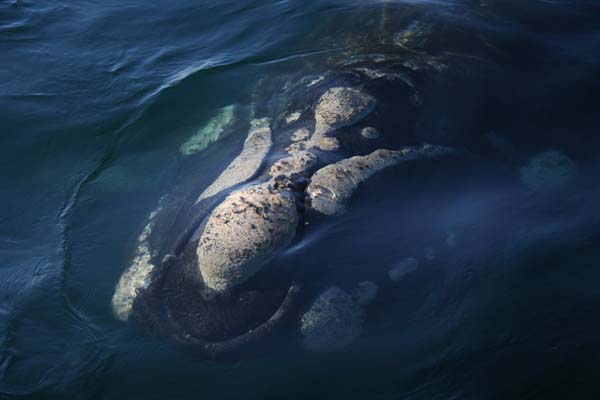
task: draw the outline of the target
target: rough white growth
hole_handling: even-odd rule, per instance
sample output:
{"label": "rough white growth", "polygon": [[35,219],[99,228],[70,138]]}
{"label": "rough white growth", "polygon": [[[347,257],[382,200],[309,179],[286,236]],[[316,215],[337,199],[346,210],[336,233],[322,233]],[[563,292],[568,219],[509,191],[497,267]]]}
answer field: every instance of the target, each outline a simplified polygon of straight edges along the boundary
{"label": "rough white growth", "polygon": [[293,136],[292,134],[291,140],[295,142],[302,141],[308,139],[310,135],[310,131],[309,130],[305,128],[301,128],[294,132]]}
{"label": "rough white growth", "polygon": [[431,69],[440,72],[446,70],[448,67],[442,60],[440,57],[430,56],[423,56],[417,59],[417,57],[405,60],[402,65],[414,71],[418,71],[424,69]]}
{"label": "rough white growth", "polygon": [[386,77],[386,74],[382,71],[380,70],[363,67],[359,68],[354,69],[363,74],[367,77],[371,79],[378,79]]}
{"label": "rough white growth", "polygon": [[328,90],[322,95],[315,109],[315,130],[311,139],[311,145],[325,151],[331,151],[336,150],[339,146],[337,139],[327,136],[330,131],[351,125],[368,115],[375,107],[375,98],[361,90],[348,87],[336,87]]}
{"label": "rough white growth", "polygon": [[272,190],[267,183],[244,188],[231,194],[211,213],[199,241],[197,252],[200,273],[207,287],[220,291],[225,291],[246,281],[271,260],[278,250],[283,249],[291,243],[296,233],[299,217],[293,197],[286,191]]}
{"label": "rough white growth", "polygon": [[408,275],[417,271],[419,267],[419,263],[417,259],[410,257],[395,264],[389,269],[388,273],[389,279],[395,282],[399,282],[404,276]]}
{"label": "rough white growth", "polygon": [[194,135],[188,139],[185,143],[180,146],[180,151],[183,155],[188,156],[202,151],[210,144],[223,138],[227,128],[235,123],[236,117],[236,105],[230,105],[221,109],[215,117],[214,117]]}
{"label": "rough white growth", "polygon": [[199,197],[197,201],[207,198],[214,195],[239,183],[246,181],[258,172],[264,158],[268,153],[272,146],[271,130],[269,126],[270,120],[267,118],[252,120],[251,128],[242,151],[229,165],[221,174]]}
{"label": "rough white growth", "polygon": [[308,88],[309,88],[325,80],[325,76],[320,76],[310,81],[306,86]]}
{"label": "rough white growth", "polygon": [[292,155],[297,154],[295,153],[300,153],[307,150],[309,146],[307,142],[305,141],[299,141],[291,143],[287,148],[286,146],[285,151]]}
{"label": "rough white growth", "polygon": [[381,78],[392,81],[393,80],[399,80],[405,83],[408,87],[415,88],[414,82],[412,80],[409,76],[403,73],[397,72],[392,72],[378,69],[366,68],[356,68],[355,70],[363,74],[370,79],[381,79]]}
{"label": "rough white growth", "polygon": [[294,112],[286,116],[286,123],[289,124],[298,121],[301,116],[301,112]]}
{"label": "rough white growth", "polygon": [[312,152],[305,151],[294,152],[291,156],[280,159],[272,165],[269,171],[269,175],[272,177],[276,177],[282,175],[290,177],[294,174],[305,174],[307,171],[315,166],[317,162],[317,158]]}
{"label": "rough white growth", "polygon": [[154,221],[155,217],[161,209],[160,205],[157,209],[150,214],[148,221],[142,232],[138,238],[138,244],[132,264],[122,275],[116,287],[112,300],[112,306],[114,315],[119,319],[125,321],[129,318],[134,301],[140,289],[144,289],[149,286],[151,274],[155,266],[150,261],[153,255],[148,240],[151,233],[154,227]]}
{"label": "rough white growth", "polygon": [[308,349],[314,351],[329,351],[341,348],[356,340],[362,333],[366,314],[364,308],[347,293],[338,287],[333,286],[328,288],[319,295],[311,306],[302,316],[300,322],[300,331],[303,338],[303,345]]}
{"label": "rough white growth", "polygon": [[361,136],[367,139],[373,140],[379,138],[380,135],[378,130],[376,128],[370,127],[366,127],[361,130]]}
{"label": "rough white growth", "polygon": [[531,158],[529,164],[520,170],[521,176],[521,180],[529,189],[537,191],[549,191],[560,188],[574,177],[577,172],[577,166],[569,157],[556,150],[550,150],[536,155]]}
{"label": "rough white growth", "polygon": [[377,150],[365,156],[355,156],[327,166],[317,171],[312,177],[306,191],[309,198],[312,209],[326,215],[335,215],[343,213],[347,202],[358,186],[374,174],[385,168],[407,161],[444,155],[450,153],[450,149],[438,146],[425,145],[420,147],[409,147],[398,150]]}

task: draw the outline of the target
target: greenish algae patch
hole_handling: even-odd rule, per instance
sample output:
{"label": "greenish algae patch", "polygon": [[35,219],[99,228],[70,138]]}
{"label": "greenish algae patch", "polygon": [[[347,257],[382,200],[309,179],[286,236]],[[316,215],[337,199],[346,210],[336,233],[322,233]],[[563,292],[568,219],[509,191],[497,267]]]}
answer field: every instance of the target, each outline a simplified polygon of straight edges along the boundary
{"label": "greenish algae patch", "polygon": [[203,151],[208,145],[225,137],[228,133],[228,128],[232,126],[236,121],[236,105],[228,105],[228,106],[221,108],[216,116],[215,116],[193,136],[180,146],[180,152],[185,156],[189,156]]}

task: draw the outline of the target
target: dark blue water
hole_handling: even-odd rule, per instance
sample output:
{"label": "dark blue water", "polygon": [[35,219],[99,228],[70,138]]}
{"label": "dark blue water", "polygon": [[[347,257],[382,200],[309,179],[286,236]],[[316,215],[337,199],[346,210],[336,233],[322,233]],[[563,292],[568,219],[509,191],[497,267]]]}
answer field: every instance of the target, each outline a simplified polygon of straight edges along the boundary
{"label": "dark blue water", "polygon": [[[32,1],[0,0],[0,398],[165,399],[313,398],[440,399],[596,399],[600,394],[600,114],[600,4],[596,1],[201,1]],[[382,296],[374,305],[361,340],[344,350],[326,354],[292,353],[226,363],[204,361],[114,318],[110,305],[115,286],[131,259],[136,240],[148,216],[163,195],[179,188],[204,189],[239,151],[247,131],[238,131],[191,158],[182,156],[179,148],[226,105],[264,105],[287,78],[335,69],[354,56],[378,55],[394,35],[422,19],[433,27],[417,44],[420,53],[443,59],[444,68],[416,69],[412,76],[420,96],[418,113],[399,113],[387,126],[406,136],[406,145],[427,142],[453,146],[463,151],[458,160],[385,171],[355,197],[347,214],[309,231],[291,256],[297,263],[323,268],[323,279],[373,279],[382,285]],[[526,186],[519,171],[534,156],[552,149],[569,158],[577,169],[559,189],[539,191]],[[396,285],[387,284],[387,268],[409,255],[421,259],[421,269]]]}

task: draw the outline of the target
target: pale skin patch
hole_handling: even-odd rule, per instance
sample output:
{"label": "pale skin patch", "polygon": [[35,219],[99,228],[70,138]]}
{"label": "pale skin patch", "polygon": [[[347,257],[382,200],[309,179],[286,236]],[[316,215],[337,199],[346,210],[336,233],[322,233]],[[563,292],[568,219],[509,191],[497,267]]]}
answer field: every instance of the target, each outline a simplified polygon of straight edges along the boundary
{"label": "pale skin patch", "polygon": [[334,130],[351,125],[360,120],[370,113],[375,108],[375,99],[370,95],[361,90],[349,87],[335,87],[326,91],[320,98],[315,111],[315,129],[310,141],[310,146],[318,148],[324,151],[334,151],[339,149],[339,141],[335,138],[326,135]]}
{"label": "pale skin patch", "polygon": [[286,116],[285,120],[287,124],[290,124],[295,122],[299,120],[302,114],[300,113],[302,112],[294,112]]}
{"label": "pale skin patch", "polygon": [[326,215],[338,215],[344,212],[348,201],[358,186],[379,171],[406,161],[429,158],[444,155],[450,153],[450,149],[438,146],[425,145],[420,147],[408,147],[398,150],[387,150],[383,149],[377,150],[365,156],[357,156],[342,160],[336,163],[328,165],[319,170],[312,176],[311,181],[306,190],[312,209]]}
{"label": "pale skin patch", "polygon": [[237,184],[245,181],[249,179],[260,169],[263,159],[270,150],[273,144],[271,130],[269,124],[271,119],[265,118],[253,120],[250,131],[246,140],[242,151],[219,176],[198,198],[197,202],[214,195]]}
{"label": "pale skin patch", "polygon": [[139,236],[137,241],[138,245],[131,265],[121,277],[116,287],[112,300],[112,306],[113,312],[118,319],[125,321],[129,318],[132,310],[133,304],[138,294],[139,290],[145,289],[150,285],[152,272],[156,266],[151,261],[153,254],[149,244],[148,240],[154,228],[156,216],[162,208],[159,204],[159,207],[149,215],[147,223]]}

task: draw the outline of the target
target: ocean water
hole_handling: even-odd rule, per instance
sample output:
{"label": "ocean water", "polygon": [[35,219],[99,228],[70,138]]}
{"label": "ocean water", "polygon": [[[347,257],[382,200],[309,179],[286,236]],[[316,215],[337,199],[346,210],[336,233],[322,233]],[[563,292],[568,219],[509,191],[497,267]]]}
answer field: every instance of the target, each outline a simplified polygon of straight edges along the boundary
{"label": "ocean water", "polygon": [[[35,1],[1,0],[0,5],[0,397],[30,399],[241,399],[321,398],[334,399],[597,399],[600,394],[600,10],[598,1],[439,1],[251,1]],[[148,216],[166,193],[202,191],[239,152],[247,131],[241,128],[293,79],[352,68],[354,60],[370,68],[382,58],[398,57],[416,89],[388,95],[407,99],[411,112],[384,98],[377,106],[389,113],[381,133],[407,145],[429,142],[458,148],[459,157],[385,170],[357,192],[346,214],[310,227],[285,255],[287,262],[314,271],[315,282],[346,283],[369,279],[381,285],[380,295],[369,309],[362,337],[344,349],[327,353],[285,352],[230,362],[206,361],[113,316],[110,302],[118,279],[130,264],[137,239]],[[389,281],[388,270],[409,256],[418,259],[420,266],[397,282]],[[194,136],[197,146],[191,155],[184,150]]]}

